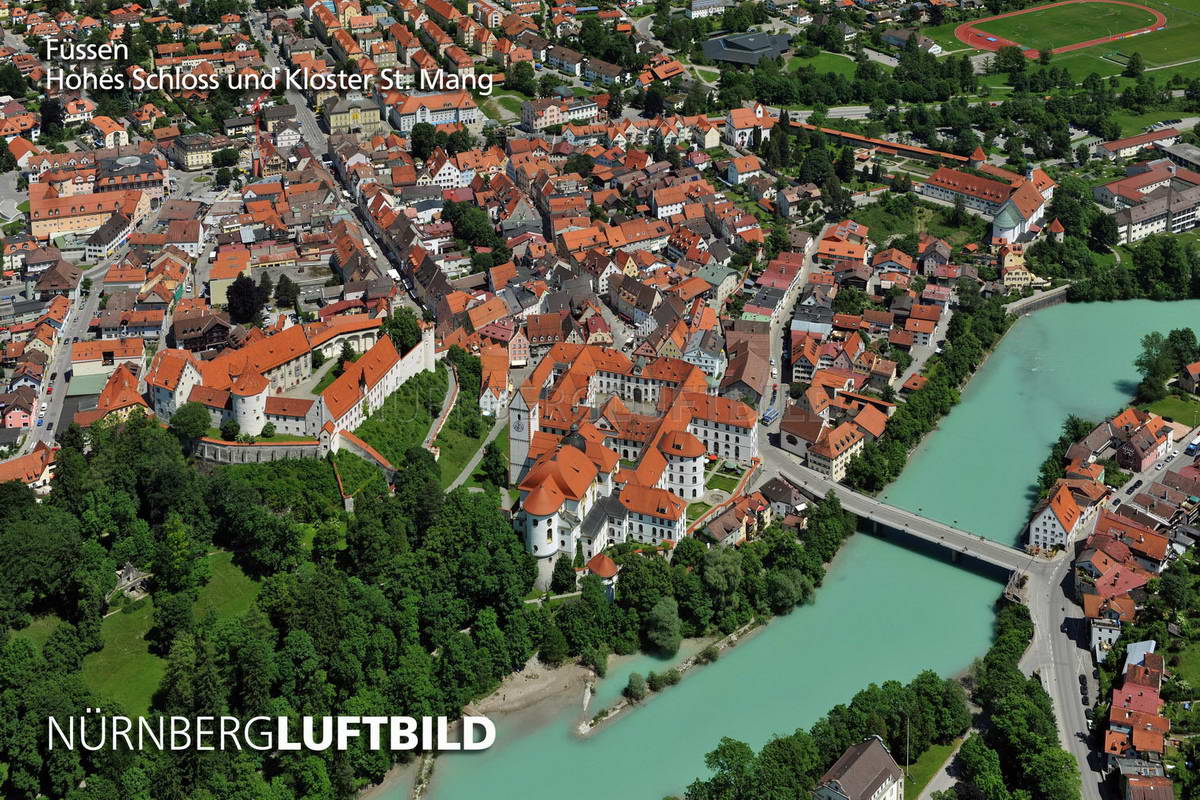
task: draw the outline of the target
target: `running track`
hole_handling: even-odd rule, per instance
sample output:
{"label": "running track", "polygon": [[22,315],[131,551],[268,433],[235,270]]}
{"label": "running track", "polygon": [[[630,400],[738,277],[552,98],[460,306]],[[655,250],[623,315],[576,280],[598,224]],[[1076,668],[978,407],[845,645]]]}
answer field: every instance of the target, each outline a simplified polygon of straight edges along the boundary
{"label": "running track", "polygon": [[[955,28],[955,36],[966,45],[980,50],[995,51],[1007,46],[1021,47],[1017,43],[982,31],[975,27],[991,21],[1039,11],[1049,8],[1082,2],[1095,3],[1106,3],[1134,7],[1145,11],[1154,16],[1155,20],[1151,25],[1111,36],[1103,37],[1055,48],[1051,52],[1055,54],[1077,50],[1108,42],[1112,42],[1137,34],[1150,32],[1166,25],[1166,18],[1163,13],[1138,3],[1121,0],[1061,0],[1058,2],[1031,7],[961,24]],[[1030,48],[1023,51],[1030,59],[1039,57],[1039,52],[1035,49]]]}

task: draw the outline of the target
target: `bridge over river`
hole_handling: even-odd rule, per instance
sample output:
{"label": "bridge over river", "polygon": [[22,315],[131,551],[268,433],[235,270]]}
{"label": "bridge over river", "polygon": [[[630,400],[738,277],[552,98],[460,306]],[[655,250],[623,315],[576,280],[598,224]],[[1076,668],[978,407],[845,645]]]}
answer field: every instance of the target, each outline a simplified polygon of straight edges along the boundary
{"label": "bridge over river", "polygon": [[1040,584],[1049,581],[1055,569],[1054,563],[1030,555],[1022,550],[925,517],[918,513],[890,505],[836,483],[817,472],[799,464],[782,453],[783,458],[772,460],[767,475],[777,472],[810,494],[822,497],[832,491],[839,499],[843,508],[873,525],[877,533],[881,527],[944,550],[956,560],[964,557],[1010,573],[1010,589],[1031,580]]}

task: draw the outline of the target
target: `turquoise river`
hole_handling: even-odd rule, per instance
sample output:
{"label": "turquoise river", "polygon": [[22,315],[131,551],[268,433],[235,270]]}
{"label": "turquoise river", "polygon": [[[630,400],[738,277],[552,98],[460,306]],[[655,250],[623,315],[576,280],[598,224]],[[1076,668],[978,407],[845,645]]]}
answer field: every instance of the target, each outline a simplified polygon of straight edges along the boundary
{"label": "turquoise river", "polygon": [[[832,705],[845,701],[870,682],[908,679],[926,667],[948,675],[962,670],[989,645],[993,603],[1002,588],[995,580],[864,534],[846,543],[812,604],[770,623],[764,630],[631,713],[584,740],[571,733],[581,714],[578,698],[567,708],[497,717],[498,741],[488,752],[439,757],[428,797],[434,800],[562,800],[660,800],[706,772],[702,756],[726,735],[760,746],[772,735],[809,725]],[[1068,412],[1098,418],[1129,398],[1141,334],[1200,323],[1200,301],[1165,304],[1138,301],[1113,304],[1061,305],[1021,318],[969,385],[962,401],[920,448],[903,475],[884,495],[890,502],[1001,541],[1015,542],[1029,509],[1031,480]],[[630,671],[655,668],[645,656],[626,661],[601,684],[590,714],[615,698]],[[409,788],[398,782],[384,797],[401,800]]]}

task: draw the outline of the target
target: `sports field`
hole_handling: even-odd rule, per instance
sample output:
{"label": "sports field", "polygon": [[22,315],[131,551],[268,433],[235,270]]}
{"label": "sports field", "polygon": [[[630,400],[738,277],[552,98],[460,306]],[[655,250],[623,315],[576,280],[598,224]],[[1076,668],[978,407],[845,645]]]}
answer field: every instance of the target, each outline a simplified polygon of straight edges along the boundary
{"label": "sports field", "polygon": [[1140,7],[1107,3],[1077,3],[1050,7],[1028,13],[982,21],[973,26],[985,33],[1015,42],[1024,48],[1037,50],[1058,48],[1077,43],[1115,35],[1149,26],[1155,21],[1154,15]]}
{"label": "sports field", "polygon": [[1186,78],[1200,77],[1200,52],[1195,44],[1200,41],[1200,0],[1075,0],[1066,3],[1059,1],[994,17],[925,28],[924,33],[940,43],[947,52],[980,52],[1015,44],[1021,46],[1029,58],[1036,58],[1040,49],[1054,50],[1053,65],[1067,69],[1079,82],[1093,72],[1103,77],[1119,75],[1133,52],[1140,53],[1150,75],[1164,82],[1176,73]]}

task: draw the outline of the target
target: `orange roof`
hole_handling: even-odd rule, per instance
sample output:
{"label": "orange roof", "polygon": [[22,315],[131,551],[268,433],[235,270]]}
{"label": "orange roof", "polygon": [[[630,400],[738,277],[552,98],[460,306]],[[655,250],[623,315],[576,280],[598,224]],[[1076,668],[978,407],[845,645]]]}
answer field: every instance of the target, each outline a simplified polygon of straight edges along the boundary
{"label": "orange roof", "polygon": [[148,408],[148,405],[138,390],[138,379],[124,362],[113,372],[103,389],[98,399],[97,408],[107,413],[119,410],[132,406],[140,406]]}
{"label": "orange roof", "polygon": [[565,499],[565,495],[551,483],[538,484],[527,496],[523,504],[523,508],[527,513],[537,516],[548,516],[558,511]]}
{"label": "orange roof", "polygon": [[118,339],[102,339],[78,342],[71,345],[71,359],[73,363],[98,360],[107,356],[117,360],[126,359],[137,359],[141,357],[144,351],[144,340],[136,337]]}
{"label": "orange roof", "polygon": [[665,489],[644,487],[630,484],[624,487],[619,495],[622,505],[632,512],[663,519],[678,520],[683,516],[686,506],[683,500]]}
{"label": "orange roof", "polygon": [[703,456],[706,451],[701,442],[692,434],[683,430],[671,430],[663,436],[659,443],[659,449],[666,454],[684,458],[695,458]]}
{"label": "orange roof", "polygon": [[5,461],[0,463],[0,482],[19,481],[28,485],[38,481],[49,466],[53,464],[57,450],[52,450],[43,442],[38,442],[33,451],[29,454]]}
{"label": "orange roof", "polygon": [[315,401],[309,399],[282,397],[284,396],[271,396],[266,399],[265,412],[269,415],[296,417],[305,417]]}
{"label": "orange roof", "polygon": [[817,454],[831,461],[854,447],[857,443],[863,439],[863,435],[851,422],[844,422],[835,428],[824,433],[809,449]]}
{"label": "orange roof", "polygon": [[592,573],[603,579],[608,579],[613,577],[618,573],[619,568],[613,560],[603,553],[599,553],[587,562],[587,569]]}
{"label": "orange roof", "polygon": [[377,384],[398,360],[400,356],[389,336],[381,336],[377,342],[355,362],[346,365],[345,372],[323,391],[322,397],[331,417],[335,420],[339,419],[363,398],[364,394]]}
{"label": "orange roof", "polygon": [[1050,500],[1049,506],[1064,530],[1071,533],[1082,514],[1069,488],[1061,485],[1058,490],[1054,492]]}

